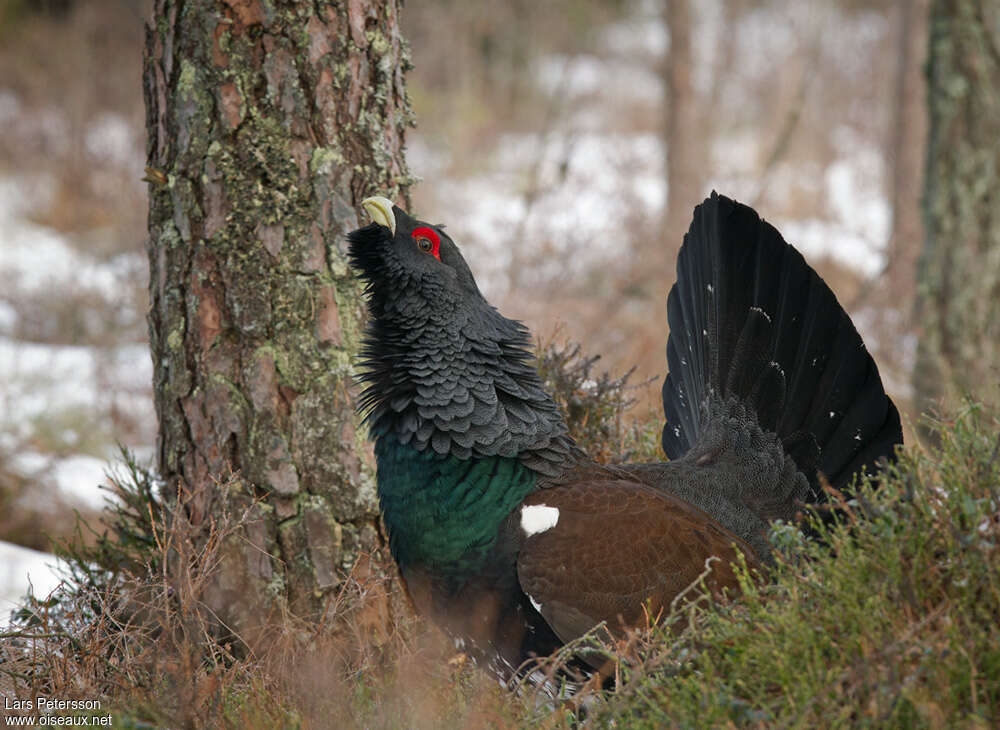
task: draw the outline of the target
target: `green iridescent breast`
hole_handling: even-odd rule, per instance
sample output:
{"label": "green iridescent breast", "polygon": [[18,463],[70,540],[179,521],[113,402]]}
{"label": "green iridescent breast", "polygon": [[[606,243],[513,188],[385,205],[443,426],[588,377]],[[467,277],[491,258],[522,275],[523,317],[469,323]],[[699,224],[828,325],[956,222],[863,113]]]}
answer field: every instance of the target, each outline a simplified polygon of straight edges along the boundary
{"label": "green iridescent breast", "polygon": [[393,555],[401,568],[420,565],[440,574],[461,574],[473,571],[487,558],[496,541],[500,524],[525,497],[536,489],[537,475],[515,458],[491,457],[464,460],[448,455],[442,456],[430,450],[422,451],[400,444],[392,434],[377,437],[375,448],[379,497]]}

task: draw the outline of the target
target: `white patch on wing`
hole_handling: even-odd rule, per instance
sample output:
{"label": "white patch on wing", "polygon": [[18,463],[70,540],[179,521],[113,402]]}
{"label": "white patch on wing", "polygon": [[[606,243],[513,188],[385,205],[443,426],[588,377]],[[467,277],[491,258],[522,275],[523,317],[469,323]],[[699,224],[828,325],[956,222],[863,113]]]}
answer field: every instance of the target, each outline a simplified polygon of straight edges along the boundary
{"label": "white patch on wing", "polygon": [[540,613],[541,613],[542,605],[533,598],[532,596],[528,595],[529,600],[534,609]]}
{"label": "white patch on wing", "polygon": [[531,505],[522,507],[521,514],[521,528],[528,537],[545,531],[555,526],[558,522],[559,516],[559,512],[558,508],[542,504],[538,505]]}

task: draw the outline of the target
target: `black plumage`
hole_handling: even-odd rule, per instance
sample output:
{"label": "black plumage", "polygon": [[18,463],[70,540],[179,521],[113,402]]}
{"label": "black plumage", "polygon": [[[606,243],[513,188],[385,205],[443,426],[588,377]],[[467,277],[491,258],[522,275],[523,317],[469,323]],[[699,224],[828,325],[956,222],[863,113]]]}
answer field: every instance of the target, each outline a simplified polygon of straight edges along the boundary
{"label": "black plumage", "polygon": [[823,500],[818,473],[842,489],[858,471],[891,456],[901,437],[899,417],[854,326],[824,282],[783,238],[751,209],[715,194],[698,207],[678,258],[678,280],[668,296],[668,375],[663,385],[665,463],[606,467],[592,462],[576,447],[532,363],[527,329],[502,316],[483,298],[465,261],[443,229],[415,220],[382,197],[364,201],[375,222],[350,234],[351,264],[364,280],[371,319],[364,349],[364,407],[376,446],[379,496],[394,556],[418,607],[509,678],[527,657],[548,653],[603,620],[613,632],[641,621],[649,608],[665,607],[703,571],[706,559],[719,557],[708,584],[719,590],[737,585],[731,564],[740,550],[754,567],[769,561],[768,521],[793,518],[804,502]]}

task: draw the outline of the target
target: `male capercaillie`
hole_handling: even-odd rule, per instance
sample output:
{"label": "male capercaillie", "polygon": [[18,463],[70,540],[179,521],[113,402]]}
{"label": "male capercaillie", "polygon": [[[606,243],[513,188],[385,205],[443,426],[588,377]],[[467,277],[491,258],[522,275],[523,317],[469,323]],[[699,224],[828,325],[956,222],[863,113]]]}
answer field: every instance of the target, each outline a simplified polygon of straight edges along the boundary
{"label": "male capercaillie", "polygon": [[804,503],[824,500],[818,473],[842,489],[859,470],[891,455],[901,439],[900,419],[854,326],[827,286],[792,247],[750,208],[715,194],[698,207],[678,258],[678,280],[668,296],[668,374],[662,390],[666,420],[662,440],[668,463],[608,466],[594,463],[576,447],[532,363],[531,343],[525,326],[501,316],[482,296],[467,264],[443,229],[414,219],[383,197],[363,202],[374,222],[350,234],[351,264],[365,282],[370,321],[364,352],[364,397],[377,462],[379,499],[392,551],[417,607],[507,677],[530,656],[546,655],[604,620],[612,632],[643,621],[647,611],[665,607],[703,572],[708,558],[718,557],[707,584],[716,591],[737,586],[731,564],[741,550],[752,567],[768,561],[767,523],[792,518]]}

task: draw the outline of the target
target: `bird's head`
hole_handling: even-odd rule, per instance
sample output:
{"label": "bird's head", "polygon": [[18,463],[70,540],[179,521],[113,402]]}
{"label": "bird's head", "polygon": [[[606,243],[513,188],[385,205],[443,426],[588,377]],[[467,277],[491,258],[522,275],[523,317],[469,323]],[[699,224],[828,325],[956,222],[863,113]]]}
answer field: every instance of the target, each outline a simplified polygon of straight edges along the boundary
{"label": "bird's head", "polygon": [[364,200],[361,205],[371,217],[372,223],[351,233],[349,254],[352,266],[366,283],[370,309],[376,317],[385,315],[388,308],[403,308],[410,317],[425,317],[432,321],[451,316],[459,304],[483,300],[470,269],[452,239],[446,234],[442,225],[435,225],[415,219],[385,197],[375,196]]}
{"label": "bird's head", "polygon": [[367,385],[360,401],[375,436],[393,434],[399,443],[463,458],[492,456],[517,457],[540,473],[555,474],[577,453],[555,404],[545,390],[534,366],[530,334],[521,323],[503,316],[485,300],[457,247],[441,227],[415,219],[383,197],[371,197],[361,203],[374,222],[349,234],[349,256],[352,267],[366,283],[366,297],[371,317],[362,350],[361,379]]}

